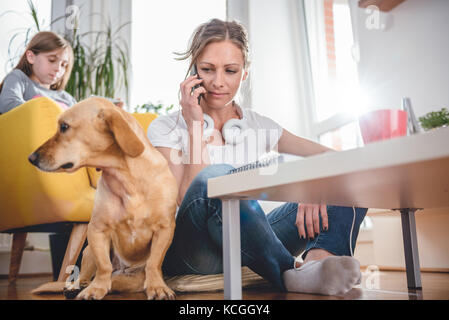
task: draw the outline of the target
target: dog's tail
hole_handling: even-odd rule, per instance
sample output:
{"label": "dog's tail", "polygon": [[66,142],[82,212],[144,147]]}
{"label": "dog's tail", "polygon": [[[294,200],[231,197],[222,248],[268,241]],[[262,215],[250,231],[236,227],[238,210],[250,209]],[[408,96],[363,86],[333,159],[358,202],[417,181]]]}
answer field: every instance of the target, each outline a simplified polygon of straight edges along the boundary
{"label": "dog's tail", "polygon": [[58,293],[62,293],[64,289],[65,285],[65,282],[59,281],[61,282],[50,282],[46,283],[31,291],[32,294],[43,294]]}

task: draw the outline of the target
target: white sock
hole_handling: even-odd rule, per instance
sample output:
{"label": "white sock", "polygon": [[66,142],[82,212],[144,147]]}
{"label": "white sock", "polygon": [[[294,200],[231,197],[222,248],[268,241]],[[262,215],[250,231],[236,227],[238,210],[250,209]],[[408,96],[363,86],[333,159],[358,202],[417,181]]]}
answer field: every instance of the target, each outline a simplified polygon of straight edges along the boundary
{"label": "white sock", "polygon": [[284,283],[286,288],[290,292],[295,292],[329,295],[342,295],[349,291],[360,279],[361,275],[359,262],[354,258],[347,256],[331,256],[323,259],[311,261],[304,263],[301,267],[287,270],[283,274]]}

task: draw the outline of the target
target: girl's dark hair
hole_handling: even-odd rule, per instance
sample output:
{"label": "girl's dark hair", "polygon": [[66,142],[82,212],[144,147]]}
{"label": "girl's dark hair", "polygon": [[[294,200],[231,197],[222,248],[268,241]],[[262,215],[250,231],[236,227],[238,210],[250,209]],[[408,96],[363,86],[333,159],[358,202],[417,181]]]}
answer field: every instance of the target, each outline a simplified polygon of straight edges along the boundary
{"label": "girl's dark hair", "polygon": [[[26,57],[26,53],[29,49],[31,51],[36,55],[42,53],[49,52],[60,49],[67,49],[69,57],[67,66],[66,71],[64,75],[61,80],[54,84],[50,86],[50,89],[55,90],[63,90],[69,80],[73,65],[73,51],[71,46],[69,42],[59,35],[55,33],[47,31],[43,31],[37,33],[30,41],[27,46],[25,51],[21,57],[18,63],[13,69],[18,69],[25,73],[29,78],[32,74],[32,65],[28,61]],[[3,85],[4,80],[0,85],[0,92],[1,92]]]}

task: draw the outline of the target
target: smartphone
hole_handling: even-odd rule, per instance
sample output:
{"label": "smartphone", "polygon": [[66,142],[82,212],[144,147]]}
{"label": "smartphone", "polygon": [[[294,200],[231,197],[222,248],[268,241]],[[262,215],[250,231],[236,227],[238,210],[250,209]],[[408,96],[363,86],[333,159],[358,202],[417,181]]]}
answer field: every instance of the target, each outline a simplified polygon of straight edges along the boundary
{"label": "smartphone", "polygon": [[[196,75],[198,79],[201,79],[198,74],[198,72],[195,64],[194,64],[191,70],[190,76],[191,74],[191,76]],[[198,97],[198,105],[200,105],[201,97],[202,99],[203,94],[200,94]],[[192,91],[193,91],[201,86],[201,84],[199,84],[195,85],[192,89]]]}

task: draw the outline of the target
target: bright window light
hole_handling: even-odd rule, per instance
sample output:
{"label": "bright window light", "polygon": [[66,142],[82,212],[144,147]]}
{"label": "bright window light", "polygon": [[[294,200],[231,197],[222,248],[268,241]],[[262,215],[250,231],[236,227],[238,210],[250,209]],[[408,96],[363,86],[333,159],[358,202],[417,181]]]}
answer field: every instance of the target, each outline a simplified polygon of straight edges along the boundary
{"label": "bright window light", "polygon": [[353,36],[349,6],[347,0],[334,0],[332,4],[332,19],[325,15],[326,0],[306,0],[306,12],[313,83],[315,98],[315,107],[316,121],[323,121],[339,113],[362,114],[367,110],[368,98],[360,89],[357,69],[357,65],[352,56]]}
{"label": "bright window light", "polygon": [[359,127],[358,121],[353,121],[335,130],[327,132],[319,136],[319,143],[339,151],[353,149],[358,147],[362,145],[362,140]]}

